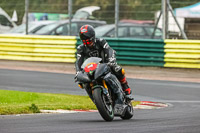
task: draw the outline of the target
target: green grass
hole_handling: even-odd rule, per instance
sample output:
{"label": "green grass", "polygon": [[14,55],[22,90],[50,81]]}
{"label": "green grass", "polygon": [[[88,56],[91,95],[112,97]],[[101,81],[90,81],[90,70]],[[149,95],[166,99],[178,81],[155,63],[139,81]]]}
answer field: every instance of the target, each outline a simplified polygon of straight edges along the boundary
{"label": "green grass", "polygon": [[32,113],[38,113],[39,111],[39,109],[45,109],[49,110],[62,109],[72,110],[73,109],[96,109],[95,105],[92,102],[88,96],[82,96],[63,94],[58,94],[40,93],[26,92],[14,91],[4,90],[0,90],[0,113],[1,115],[10,114]]}
{"label": "green grass", "polygon": [[[90,109],[96,109],[95,105],[93,103],[88,96],[71,95],[67,94],[60,94],[40,93],[26,92],[16,91],[4,90],[0,90],[0,115],[14,114],[31,113],[39,113],[41,109],[49,110],[64,109],[68,110],[79,109],[87,110]],[[140,104],[137,102],[133,104]]]}

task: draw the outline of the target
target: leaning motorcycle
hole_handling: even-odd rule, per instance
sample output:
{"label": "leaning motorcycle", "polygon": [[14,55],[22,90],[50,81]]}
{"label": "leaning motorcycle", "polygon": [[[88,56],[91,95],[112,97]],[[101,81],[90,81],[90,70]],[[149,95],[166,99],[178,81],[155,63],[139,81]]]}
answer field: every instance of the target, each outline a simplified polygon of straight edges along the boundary
{"label": "leaning motorcycle", "polygon": [[[101,63],[102,59],[97,57],[91,57],[87,59],[86,59],[82,65],[81,67],[82,71],[77,74],[75,78],[76,82],[78,83],[81,88],[85,89],[89,96],[96,106],[100,114],[105,121],[112,121],[116,115],[114,113],[114,109],[116,96],[114,92],[116,88],[116,87],[120,87],[120,93],[122,93],[123,101],[126,106],[126,107],[121,115],[117,115],[123,119],[131,119],[133,116],[134,111],[132,105],[131,100],[125,97],[125,94],[121,88],[121,86],[115,75],[113,75],[108,63]],[[108,77],[112,77],[113,78],[108,78]]]}

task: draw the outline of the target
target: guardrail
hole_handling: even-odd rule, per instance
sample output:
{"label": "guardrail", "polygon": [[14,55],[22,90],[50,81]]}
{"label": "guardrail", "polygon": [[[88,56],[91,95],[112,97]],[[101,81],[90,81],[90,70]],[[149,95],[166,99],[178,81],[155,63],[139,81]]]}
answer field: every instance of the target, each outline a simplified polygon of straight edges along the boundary
{"label": "guardrail", "polygon": [[[200,41],[196,40],[164,40],[166,41],[149,39],[145,40],[139,39],[132,39],[106,38],[107,42],[109,43],[111,47],[117,51],[117,60],[119,64],[126,65],[148,66],[169,67],[192,68],[200,68]],[[81,42],[80,39],[73,36],[47,36],[25,35],[4,35],[0,34],[0,59],[14,60],[33,61],[59,62],[67,62],[74,63],[76,60],[75,52],[76,54],[76,46],[82,43]]]}
{"label": "guardrail", "polygon": [[164,47],[165,56],[164,60],[165,62],[164,67],[173,67],[190,68],[200,68],[200,40],[165,40],[165,44],[166,43]]}
{"label": "guardrail", "polygon": [[58,62],[70,62],[74,63],[76,60],[75,56],[76,48],[76,44],[77,42],[76,37],[68,36],[49,36],[23,35],[0,35],[0,59],[16,60],[33,61],[37,61]]}
{"label": "guardrail", "polygon": [[106,39],[112,48],[116,50],[117,60],[119,64],[128,65],[149,66],[156,66],[163,67],[164,65],[164,43],[162,40],[144,39]]}

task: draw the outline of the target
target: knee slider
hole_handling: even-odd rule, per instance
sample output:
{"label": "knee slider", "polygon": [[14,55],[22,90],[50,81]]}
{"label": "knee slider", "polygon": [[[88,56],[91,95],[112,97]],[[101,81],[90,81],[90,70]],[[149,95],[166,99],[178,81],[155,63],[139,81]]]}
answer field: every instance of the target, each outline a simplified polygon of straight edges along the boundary
{"label": "knee slider", "polygon": [[125,71],[122,67],[121,71],[122,75],[125,75]]}
{"label": "knee slider", "polygon": [[114,71],[115,69],[115,74],[119,80],[123,78],[124,78],[125,72],[125,70],[119,66],[120,67],[115,67]]}
{"label": "knee slider", "polygon": [[117,74],[118,72],[118,75],[125,75],[125,71],[122,67],[118,66],[116,66],[114,70]]}

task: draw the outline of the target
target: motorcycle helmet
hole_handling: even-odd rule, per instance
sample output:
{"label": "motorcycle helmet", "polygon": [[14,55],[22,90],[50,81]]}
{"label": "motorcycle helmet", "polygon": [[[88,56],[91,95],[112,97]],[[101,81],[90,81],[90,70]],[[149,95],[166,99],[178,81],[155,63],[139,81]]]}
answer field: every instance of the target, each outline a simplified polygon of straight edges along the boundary
{"label": "motorcycle helmet", "polygon": [[83,25],[80,29],[79,34],[81,41],[82,39],[83,44],[89,47],[92,47],[94,45],[95,39],[95,33],[94,28],[90,25]]}

